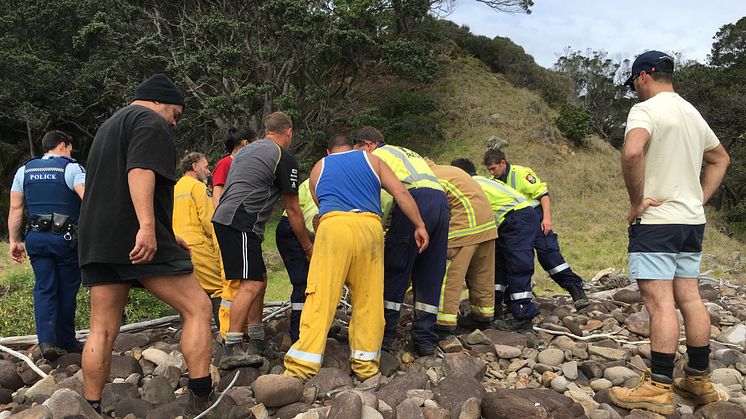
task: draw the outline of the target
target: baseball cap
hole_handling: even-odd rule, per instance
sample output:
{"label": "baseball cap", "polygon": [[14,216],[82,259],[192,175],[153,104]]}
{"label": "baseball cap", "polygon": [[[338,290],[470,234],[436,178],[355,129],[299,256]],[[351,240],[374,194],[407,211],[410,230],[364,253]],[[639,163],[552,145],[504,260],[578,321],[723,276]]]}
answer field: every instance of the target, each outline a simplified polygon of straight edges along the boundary
{"label": "baseball cap", "polygon": [[652,50],[640,54],[635,60],[632,66],[631,74],[625,82],[624,86],[631,86],[635,77],[639,75],[643,70],[647,73],[661,72],[668,73],[674,73],[674,59],[669,55],[660,51]]}

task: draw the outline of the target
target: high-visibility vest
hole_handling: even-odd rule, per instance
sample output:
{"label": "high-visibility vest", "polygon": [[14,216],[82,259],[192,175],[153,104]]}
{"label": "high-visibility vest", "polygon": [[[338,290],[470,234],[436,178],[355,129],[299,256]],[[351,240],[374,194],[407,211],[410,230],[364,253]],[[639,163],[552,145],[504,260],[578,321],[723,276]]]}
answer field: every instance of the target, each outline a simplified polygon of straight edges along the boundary
{"label": "high-visibility vest", "polygon": [[540,205],[540,198],[549,194],[547,183],[540,180],[536,174],[531,168],[517,165],[508,165],[505,174],[501,180],[508,185],[522,194],[529,202],[532,207],[536,207]]}
{"label": "high-visibility vest", "polygon": [[523,195],[511,187],[499,180],[493,180],[480,176],[473,176],[474,180],[481,186],[491,205],[498,228],[503,222],[507,214],[511,211],[530,207],[529,203]]}
{"label": "high-visibility vest", "polygon": [[495,221],[491,206],[480,185],[465,172],[457,167],[440,165],[434,165],[430,167],[443,187],[450,207],[450,216],[448,240],[448,248],[460,247],[478,244],[489,240],[493,240],[497,237],[497,233]]}
{"label": "high-visibility vest", "polygon": [[379,157],[390,167],[397,177],[404,185],[407,189],[422,188],[429,188],[442,191],[443,190],[437,178],[429,167],[424,159],[417,153],[403,147],[387,145],[380,145],[372,153]]}

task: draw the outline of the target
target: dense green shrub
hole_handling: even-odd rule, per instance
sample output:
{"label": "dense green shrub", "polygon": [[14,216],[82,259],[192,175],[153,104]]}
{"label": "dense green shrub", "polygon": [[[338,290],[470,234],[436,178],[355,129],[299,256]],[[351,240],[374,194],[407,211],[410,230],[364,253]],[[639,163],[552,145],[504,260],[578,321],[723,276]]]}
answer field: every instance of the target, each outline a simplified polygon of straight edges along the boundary
{"label": "dense green shrub", "polygon": [[569,140],[578,147],[584,146],[586,137],[593,132],[590,115],[586,109],[582,107],[573,105],[562,105],[559,110],[559,113],[554,122],[564,137]]}

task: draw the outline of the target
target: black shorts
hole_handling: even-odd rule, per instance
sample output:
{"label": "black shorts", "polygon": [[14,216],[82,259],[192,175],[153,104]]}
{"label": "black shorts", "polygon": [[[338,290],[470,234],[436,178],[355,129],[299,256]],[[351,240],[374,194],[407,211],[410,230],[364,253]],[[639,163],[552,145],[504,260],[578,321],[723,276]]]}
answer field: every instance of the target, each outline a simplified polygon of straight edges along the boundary
{"label": "black shorts", "polygon": [[671,280],[675,278],[698,278],[702,254],[702,247],[705,225],[659,224],[636,224],[629,227],[628,266],[628,274],[631,279],[640,280]]}
{"label": "black shorts", "polygon": [[82,284],[87,287],[99,285],[119,283],[129,283],[133,286],[140,287],[143,285],[138,280],[158,276],[173,276],[189,274],[193,272],[193,266],[191,260],[187,259],[181,259],[166,262],[143,264],[92,263],[82,266],[81,267]]}
{"label": "black shorts", "polygon": [[255,233],[251,232],[241,231],[234,228],[217,223],[213,223],[215,232],[222,256],[226,279],[231,280],[255,280],[262,281],[266,280],[266,269],[262,253],[261,240]]}

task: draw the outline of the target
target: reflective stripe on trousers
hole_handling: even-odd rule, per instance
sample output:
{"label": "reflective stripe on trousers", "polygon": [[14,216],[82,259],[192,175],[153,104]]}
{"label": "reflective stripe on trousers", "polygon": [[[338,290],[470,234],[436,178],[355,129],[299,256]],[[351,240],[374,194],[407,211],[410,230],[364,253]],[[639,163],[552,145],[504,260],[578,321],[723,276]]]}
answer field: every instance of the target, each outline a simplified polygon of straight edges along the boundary
{"label": "reflective stripe on trousers", "polygon": [[417,310],[423,311],[427,313],[433,314],[437,314],[438,312],[438,307],[433,305],[426,304],[421,302],[415,302],[414,308]]}
{"label": "reflective stripe on trousers", "polygon": [[301,351],[291,347],[287,352],[286,356],[290,357],[307,362],[317,364],[323,364],[323,355],[319,354],[316,354],[308,352]]}
{"label": "reflective stripe on trousers", "polygon": [[533,296],[532,292],[528,291],[524,292],[512,293],[510,295],[510,299],[513,300],[527,299],[531,299]]}
{"label": "reflective stripe on trousers", "polygon": [[565,263],[559,265],[549,270],[548,273],[550,276],[558,273],[563,271],[567,269],[569,269],[569,265],[566,261]]}
{"label": "reflective stripe on trousers", "polygon": [[373,361],[378,359],[380,353],[380,349],[375,352],[368,352],[360,350],[351,350],[351,359],[354,359],[362,361]]}
{"label": "reflective stripe on trousers", "polygon": [[390,301],[384,301],[384,309],[399,311],[401,310],[401,303],[398,303]]}

